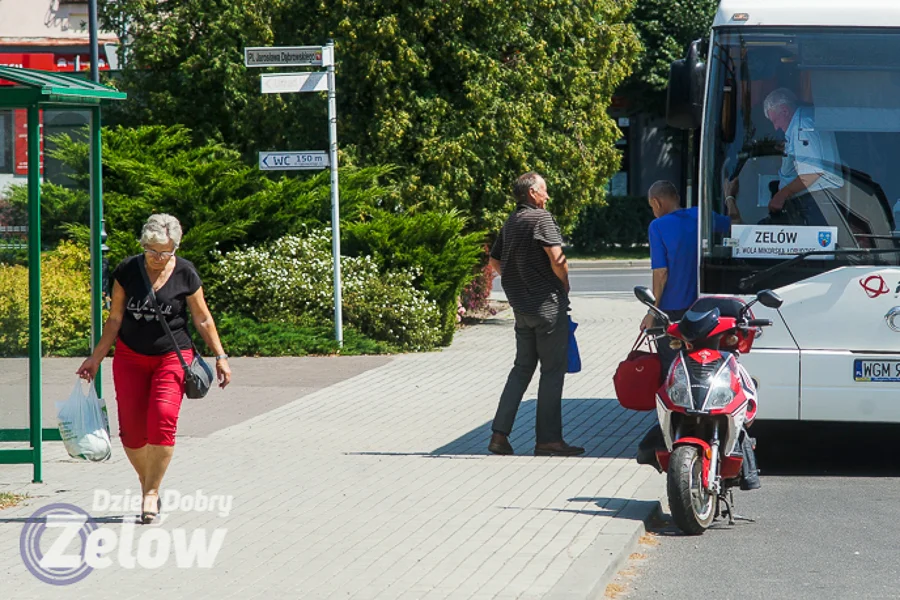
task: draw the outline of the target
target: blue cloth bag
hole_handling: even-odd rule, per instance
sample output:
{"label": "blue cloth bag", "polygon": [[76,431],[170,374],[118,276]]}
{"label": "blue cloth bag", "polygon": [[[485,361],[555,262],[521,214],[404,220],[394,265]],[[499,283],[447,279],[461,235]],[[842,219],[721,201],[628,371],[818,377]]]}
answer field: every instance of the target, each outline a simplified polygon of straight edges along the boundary
{"label": "blue cloth bag", "polygon": [[569,330],[567,373],[577,373],[581,371],[581,359],[575,336],[575,331],[579,325],[571,320],[571,316],[568,316]]}

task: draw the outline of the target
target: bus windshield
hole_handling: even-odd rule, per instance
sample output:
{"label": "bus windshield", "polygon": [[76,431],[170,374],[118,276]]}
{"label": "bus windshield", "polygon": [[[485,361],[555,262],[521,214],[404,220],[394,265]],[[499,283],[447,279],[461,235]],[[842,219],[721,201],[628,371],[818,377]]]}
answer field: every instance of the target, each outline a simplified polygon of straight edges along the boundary
{"label": "bus windshield", "polygon": [[780,29],[717,29],[713,36],[701,159],[701,290],[705,293],[748,293],[738,283],[754,273],[804,254],[760,283],[759,288],[784,286],[844,265],[900,265],[900,75],[900,36],[898,31],[825,28]]}

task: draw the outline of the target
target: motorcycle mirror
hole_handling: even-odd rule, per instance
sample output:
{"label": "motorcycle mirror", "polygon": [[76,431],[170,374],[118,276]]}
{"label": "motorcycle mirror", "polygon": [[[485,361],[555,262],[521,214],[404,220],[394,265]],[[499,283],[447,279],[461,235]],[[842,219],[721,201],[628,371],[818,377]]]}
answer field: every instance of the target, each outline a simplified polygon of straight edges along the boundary
{"label": "motorcycle mirror", "polygon": [[773,309],[777,309],[781,307],[783,303],[783,299],[775,292],[769,289],[760,291],[757,295],[757,299],[762,305]]}
{"label": "motorcycle mirror", "polygon": [[634,289],[634,293],[636,297],[639,301],[643,303],[651,306],[655,306],[656,300],[653,294],[647,287],[643,286],[636,286]]}
{"label": "motorcycle mirror", "polygon": [[634,293],[637,299],[649,307],[652,312],[661,320],[666,328],[670,322],[667,315],[655,306],[656,299],[652,292],[646,286],[636,286],[634,289]]}

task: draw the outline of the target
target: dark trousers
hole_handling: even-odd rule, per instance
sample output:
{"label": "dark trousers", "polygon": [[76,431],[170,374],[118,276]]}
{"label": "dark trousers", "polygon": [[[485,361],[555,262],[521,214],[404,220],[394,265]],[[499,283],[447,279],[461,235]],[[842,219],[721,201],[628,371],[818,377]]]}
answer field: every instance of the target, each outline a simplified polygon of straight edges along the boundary
{"label": "dark trousers", "polygon": [[[657,351],[659,355],[661,366],[661,374],[664,382],[668,374],[671,365],[677,356],[679,351],[670,347],[670,338],[663,337],[658,340],[657,345]],[[670,322],[675,322],[681,320],[687,311],[685,310],[677,310],[673,311],[664,311],[669,318]],[[662,325],[661,319],[657,318],[656,325],[658,326]]]}
{"label": "dark trousers", "polygon": [[541,317],[515,313],[515,326],[517,351],[514,365],[509,374],[492,426],[493,432],[510,435],[519,406],[539,362],[541,369],[537,401],[536,430],[536,443],[541,444],[562,441],[561,397],[567,368],[568,336],[568,323],[566,309],[561,309],[556,319],[552,320]]}

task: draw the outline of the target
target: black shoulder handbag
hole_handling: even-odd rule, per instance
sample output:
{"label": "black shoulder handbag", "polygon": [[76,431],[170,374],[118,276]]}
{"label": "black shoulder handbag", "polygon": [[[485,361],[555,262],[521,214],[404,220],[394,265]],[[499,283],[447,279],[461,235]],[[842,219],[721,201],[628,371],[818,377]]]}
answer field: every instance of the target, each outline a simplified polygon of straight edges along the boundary
{"label": "black shoulder handbag", "polygon": [[172,340],[176,351],[185,373],[185,393],[188,398],[195,399],[205,397],[214,381],[214,374],[207,362],[202,359],[199,352],[192,342],[192,346],[194,353],[192,362],[189,366],[184,359],[177,342],[165,318],[159,308],[154,290],[147,274],[143,260],[139,260],[140,270],[145,283],[148,288],[151,302],[158,319],[166,332]]}

